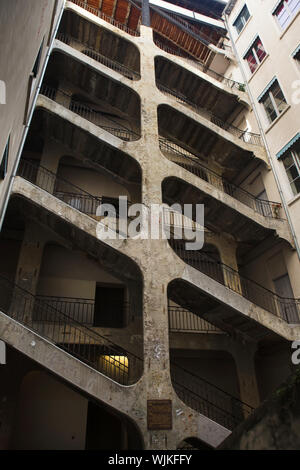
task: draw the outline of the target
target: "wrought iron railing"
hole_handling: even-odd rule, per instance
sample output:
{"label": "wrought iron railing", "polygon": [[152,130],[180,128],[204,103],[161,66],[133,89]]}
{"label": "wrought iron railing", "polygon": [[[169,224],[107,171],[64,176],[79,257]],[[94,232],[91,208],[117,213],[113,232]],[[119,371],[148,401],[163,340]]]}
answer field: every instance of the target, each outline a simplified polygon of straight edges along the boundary
{"label": "wrought iron railing", "polygon": [[[140,80],[140,74],[115,60],[112,59],[105,56],[94,49],[88,44],[75,38],[70,35],[63,33],[57,33],[56,39],[79,50],[84,54],[111,69],[116,71],[120,73],[126,77],[131,80]],[[79,48],[76,47],[78,44]]]}
{"label": "wrought iron railing", "polygon": [[191,101],[184,95],[172,90],[158,82],[157,81],[157,86],[159,90],[168,95],[174,97],[182,103],[187,105],[199,114],[205,118],[222,129],[227,131],[244,142],[250,144],[262,146],[261,135],[242,130],[236,127],[231,124],[225,122],[215,115],[210,111],[204,108],[199,106]]}
{"label": "wrought iron railing", "polygon": [[[72,95],[67,93],[61,89],[57,89],[44,84],[43,84],[40,90],[40,93],[50,99],[62,105],[73,112],[119,138],[125,141],[132,141],[140,139],[140,135],[133,131],[128,129],[120,124],[113,121],[113,120],[106,117],[99,111],[94,110],[85,104],[79,101],[72,99]],[[108,122],[110,125],[106,125]]]}
{"label": "wrought iron railing", "polygon": [[215,39],[201,31],[194,25],[184,19],[175,13],[168,11],[163,11],[156,7],[152,5],[150,7],[163,17],[164,17],[172,23],[182,29],[191,34],[191,36],[203,44],[207,46],[212,44],[217,47],[225,49],[231,50],[231,47],[224,44],[223,38],[219,39]]}
{"label": "wrought iron railing", "polygon": [[61,349],[74,356],[83,362],[115,381],[123,385],[129,385],[135,383],[142,376],[143,362],[141,358],[119,346],[75,319],[60,311],[48,302],[44,301],[10,281],[4,276],[0,274],[0,310],[13,319],[49,340]]}
{"label": "wrought iron railing", "polygon": [[220,190],[231,196],[260,214],[267,217],[279,218],[279,211],[281,207],[280,203],[261,199],[254,196],[245,190],[229,182],[207,167],[200,162],[199,158],[166,138],[160,137],[159,142],[160,148],[166,155],[168,159],[200,178],[208,182]]}
{"label": "wrought iron railing", "polygon": [[[62,313],[66,314],[69,318],[87,326],[94,326],[101,327],[101,318],[99,321],[99,314],[95,319],[95,309],[96,305],[94,299],[66,297],[62,297],[41,295],[37,295],[36,298],[58,310]],[[103,312],[103,327],[109,324],[114,325],[112,324],[120,323],[119,314],[112,309],[109,311]],[[126,323],[129,318],[134,318],[129,302],[123,302],[123,307],[122,311],[123,317],[122,323]],[[35,309],[34,318],[37,321],[41,320],[39,311]],[[109,316],[109,322],[107,319]]]}
{"label": "wrought iron railing", "polygon": [[140,34],[138,30],[133,30],[128,27],[124,24],[107,15],[98,9],[80,0],[69,0],[73,3],[79,6],[89,12],[95,15],[114,26],[127,33],[133,36],[139,36]]}
{"label": "wrought iron railing", "polygon": [[[85,214],[93,217],[97,215],[97,209],[102,204],[108,204],[111,206],[109,216],[119,218],[119,201],[117,198],[106,196],[94,196],[70,182],[64,178],[58,176],[47,169],[29,160],[22,159],[20,162],[17,175],[27,180],[74,208]],[[128,205],[131,205],[130,201],[128,201]]]}
{"label": "wrought iron railing", "polygon": [[221,82],[230,88],[233,89],[233,88],[239,91],[245,92],[246,90],[245,84],[236,81],[226,77],[205,66],[201,62],[197,61],[179,48],[173,48],[166,45],[155,39],[154,42],[156,46],[168,53],[182,58],[184,59],[203,72],[220,82]]}
{"label": "wrought iron railing", "polygon": [[239,272],[224,264],[217,261],[204,252],[200,251],[185,250],[184,242],[181,240],[170,239],[170,244],[176,253],[183,261],[235,292],[241,295],[251,302],[266,310],[290,324],[296,324],[300,323],[300,299],[290,298],[284,298],[253,281],[239,274]]}
{"label": "wrought iron railing", "polygon": [[172,382],[175,390],[177,394],[182,401],[193,409],[204,415],[228,429],[232,429],[247,418],[253,411],[253,407],[243,402],[239,399],[225,392],[213,384],[179,366],[179,365],[172,361],[170,366]]}
{"label": "wrought iron railing", "polygon": [[169,327],[170,332],[188,332],[203,333],[207,333],[226,334],[214,325],[206,321],[202,318],[193,313],[187,309],[179,306],[172,306],[168,305]]}

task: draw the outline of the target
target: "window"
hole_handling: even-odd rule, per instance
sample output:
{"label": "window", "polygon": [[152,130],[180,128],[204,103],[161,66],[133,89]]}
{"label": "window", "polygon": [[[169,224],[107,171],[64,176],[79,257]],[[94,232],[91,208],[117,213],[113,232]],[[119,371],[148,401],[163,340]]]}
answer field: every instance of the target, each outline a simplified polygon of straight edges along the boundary
{"label": "window", "polygon": [[277,21],[281,29],[284,30],[292,20],[293,18],[300,9],[300,0],[282,0],[276,8],[273,13],[273,14],[277,19]]}
{"label": "window", "polygon": [[250,17],[250,14],[248,9],[246,5],[245,5],[241,11],[237,18],[233,24],[233,25],[239,35]]}
{"label": "window", "polygon": [[9,137],[6,145],[0,166],[0,179],[4,179],[7,172],[8,161],[9,151],[10,137]]}
{"label": "window", "polygon": [[277,80],[275,79],[268,88],[267,91],[263,94],[259,100],[263,105],[267,116],[268,122],[271,123],[286,109],[287,105],[285,98]]}
{"label": "window", "polygon": [[297,48],[292,55],[293,58],[296,62],[299,69],[300,69],[300,46],[299,44]]}
{"label": "window", "polygon": [[260,63],[262,62],[266,55],[262,42],[258,36],[250,48],[245,55],[244,58],[247,62],[250,69],[251,73],[255,73],[254,72]]}
{"label": "window", "polygon": [[290,185],[294,195],[300,194],[300,147],[298,144],[298,150],[297,148],[288,152],[288,154],[284,156],[282,160],[289,180]]}

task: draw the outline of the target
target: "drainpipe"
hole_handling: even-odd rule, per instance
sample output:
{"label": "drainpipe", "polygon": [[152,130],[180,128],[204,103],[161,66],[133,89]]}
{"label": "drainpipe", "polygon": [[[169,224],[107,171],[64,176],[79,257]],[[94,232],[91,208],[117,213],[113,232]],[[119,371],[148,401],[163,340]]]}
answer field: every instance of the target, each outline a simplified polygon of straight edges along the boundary
{"label": "drainpipe", "polygon": [[149,0],[142,0],[142,25],[149,27],[150,27],[150,13]]}
{"label": "drainpipe", "polygon": [[239,65],[246,87],[255,116],[258,123],[259,128],[267,153],[269,163],[272,169],[273,174],[275,179],[282,203],[292,235],[299,260],[300,260],[300,248],[293,224],[290,216],[288,207],[286,203],[279,178],[277,174],[268,144],[261,121],[256,106],[253,96],[251,92],[245,72],[234,42],[231,31],[229,27],[227,16],[228,14],[225,8],[224,14],[226,27],[229,34],[233,49]]}
{"label": "drainpipe", "polygon": [[53,33],[51,42],[49,47],[47,53],[42,70],[40,76],[38,84],[33,101],[28,119],[23,131],[22,137],[13,168],[8,186],[6,190],[4,201],[0,217],[0,232],[2,229],[3,223],[11,193],[12,188],[19,164],[25,142],[31,122],[32,118],[36,105],[36,103],[47,66],[52,50],[54,42],[61,19],[64,11],[65,5],[65,0],[64,1],[55,27],[55,31]]}

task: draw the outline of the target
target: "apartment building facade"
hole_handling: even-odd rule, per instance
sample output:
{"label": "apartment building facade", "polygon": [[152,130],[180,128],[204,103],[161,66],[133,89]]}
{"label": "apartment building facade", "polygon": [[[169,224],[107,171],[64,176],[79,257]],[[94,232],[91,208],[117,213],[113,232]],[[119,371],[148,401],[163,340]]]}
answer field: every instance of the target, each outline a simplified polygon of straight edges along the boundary
{"label": "apartment building facade", "polygon": [[[6,359],[0,369],[1,385],[0,443],[3,449],[139,449],[216,448],[292,371],[290,342],[299,338],[299,261],[297,257],[296,218],[288,211],[272,167],[260,122],[256,117],[249,80],[244,80],[223,19],[224,1],[153,3],[122,0],[75,0],[62,2],[44,1],[45,28],[33,41],[36,46],[52,23],[53,38],[42,54],[45,65],[26,132],[7,153],[7,137],[1,133],[7,185],[0,242],[0,339],[6,350]],[[186,224],[199,229],[195,211],[186,219],[174,208],[162,213],[161,224],[169,229],[171,239],[144,237],[126,238],[122,235],[136,214],[129,212],[134,203],[142,203],[147,215],[151,205],[204,204],[204,244],[201,250],[187,250],[185,240],[175,238],[175,230]],[[15,109],[11,98],[0,109],[19,120],[25,108]],[[127,197],[128,216],[124,223],[119,212],[119,196]],[[104,203],[116,210],[113,216],[103,217],[97,209]],[[109,222],[117,234],[116,239],[104,237],[103,230]],[[230,2],[226,15],[228,23],[239,10]],[[26,97],[26,82],[19,86]],[[13,20],[8,11],[7,25]],[[40,14],[33,1],[32,10]]]}

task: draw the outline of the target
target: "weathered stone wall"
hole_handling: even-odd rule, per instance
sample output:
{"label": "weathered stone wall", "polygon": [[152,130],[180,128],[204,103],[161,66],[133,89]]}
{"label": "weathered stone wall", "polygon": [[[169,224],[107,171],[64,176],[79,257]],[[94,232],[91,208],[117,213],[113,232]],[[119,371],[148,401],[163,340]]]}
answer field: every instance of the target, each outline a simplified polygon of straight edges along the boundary
{"label": "weathered stone wall", "polygon": [[274,392],[269,399],[260,406],[247,421],[241,424],[224,442],[218,449],[221,450],[300,450],[300,369],[298,366],[294,372],[285,383]]}

